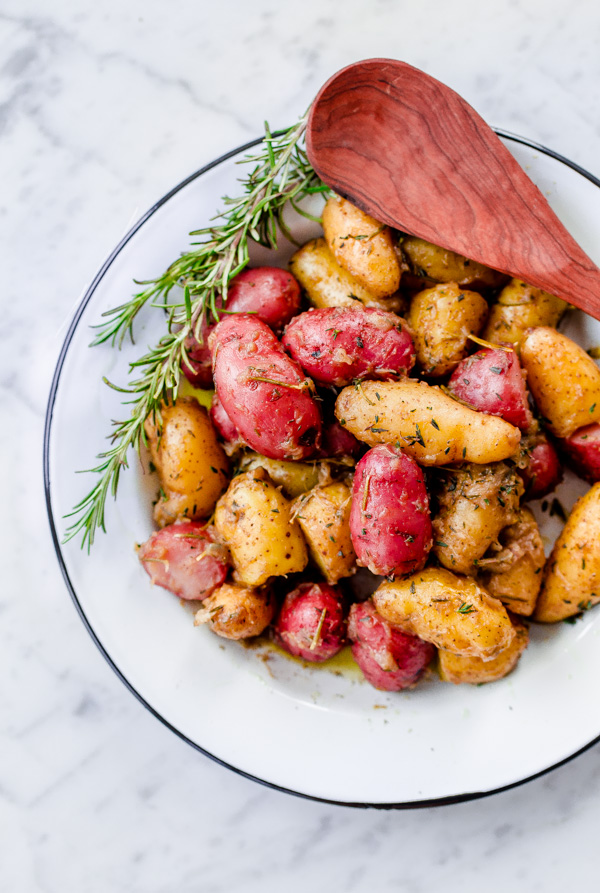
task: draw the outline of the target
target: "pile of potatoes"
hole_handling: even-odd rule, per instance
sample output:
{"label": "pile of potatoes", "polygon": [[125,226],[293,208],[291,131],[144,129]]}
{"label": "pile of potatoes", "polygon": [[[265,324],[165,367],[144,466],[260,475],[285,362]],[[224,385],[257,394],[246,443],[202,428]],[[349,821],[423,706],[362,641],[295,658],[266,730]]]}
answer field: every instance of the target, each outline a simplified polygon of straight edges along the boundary
{"label": "pile of potatoes", "polygon": [[[187,341],[181,369],[194,387],[215,388],[210,413],[192,396],[181,396],[146,420],[145,435],[162,488],[154,509],[158,530],[139,549],[139,558],[153,582],[198,605],[194,621],[229,639],[248,639],[267,631],[290,653],[316,663],[332,658],[347,642],[366,679],[377,688],[395,691],[414,685],[435,657],[441,679],[455,683],[483,683],[502,678],[514,668],[528,643],[527,618],[546,623],[572,617],[600,601],[600,370],[583,349],[555,329],[567,305],[558,298],[412,236],[394,232],[335,195],[323,208],[323,235],[295,252],[288,271],[265,267],[246,270],[231,283],[225,313],[218,322],[203,318]],[[550,493],[561,480],[563,460],[593,485],[575,506],[547,561],[535,517],[524,503]],[[359,597],[351,579],[359,566],[371,582],[369,598]]]}

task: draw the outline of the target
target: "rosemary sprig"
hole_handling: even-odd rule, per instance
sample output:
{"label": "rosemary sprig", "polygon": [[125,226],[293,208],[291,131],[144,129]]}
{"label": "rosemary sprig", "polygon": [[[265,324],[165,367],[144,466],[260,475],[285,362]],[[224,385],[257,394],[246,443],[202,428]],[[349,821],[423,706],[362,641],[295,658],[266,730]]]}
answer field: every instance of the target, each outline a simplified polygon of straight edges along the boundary
{"label": "rosemary sprig", "polygon": [[[224,197],[224,208],[213,220],[212,225],[192,232],[194,246],[175,261],[157,279],[136,283],[146,287],[127,302],[104,312],[105,320],[98,325],[92,345],[107,343],[121,347],[127,334],[133,339],[133,323],[144,305],[159,307],[167,311],[167,332],[156,345],[130,365],[130,375],[138,375],[124,389],[106,381],[109,386],[133,398],[123,402],[132,406],[130,416],[123,421],[114,421],[110,436],[111,447],[97,456],[101,462],[87,471],[101,476],[95,485],[67,516],[75,519],[66,531],[65,542],[81,533],[83,546],[91,547],[97,528],[105,530],[105,507],[108,494],[116,496],[121,470],[127,467],[130,447],[138,451],[145,440],[144,421],[153,414],[160,420],[160,407],[163,402],[176,399],[181,375],[181,363],[188,361],[184,342],[191,333],[200,341],[202,322],[210,316],[218,321],[220,312],[217,299],[226,307],[228,284],[249,263],[249,245],[252,240],[267,248],[276,249],[278,228],[288,238],[293,238],[283,218],[284,209],[289,204],[301,215],[315,219],[298,205],[305,196],[329,191],[312,169],[303,146],[308,111],[296,125],[273,135],[266,122],[264,143],[256,154],[247,156],[240,163],[253,165],[251,172],[241,180],[241,194],[238,198]],[[172,300],[171,294],[176,286],[183,295]]]}

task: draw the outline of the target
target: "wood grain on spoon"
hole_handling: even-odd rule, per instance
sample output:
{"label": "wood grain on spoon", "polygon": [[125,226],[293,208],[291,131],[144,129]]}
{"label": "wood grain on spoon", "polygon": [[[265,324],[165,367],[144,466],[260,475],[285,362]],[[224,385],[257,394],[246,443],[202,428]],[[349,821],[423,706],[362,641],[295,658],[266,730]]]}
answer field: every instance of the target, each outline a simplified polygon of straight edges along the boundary
{"label": "wood grain on spoon", "polygon": [[309,160],[323,181],[375,218],[391,226],[420,237],[562,297],[595,317],[600,319],[600,270],[569,234],[543,196],[489,126],[456,92],[418,69],[397,60],[375,59],[353,64],[333,76],[320,91],[313,104],[308,123],[306,143]]}

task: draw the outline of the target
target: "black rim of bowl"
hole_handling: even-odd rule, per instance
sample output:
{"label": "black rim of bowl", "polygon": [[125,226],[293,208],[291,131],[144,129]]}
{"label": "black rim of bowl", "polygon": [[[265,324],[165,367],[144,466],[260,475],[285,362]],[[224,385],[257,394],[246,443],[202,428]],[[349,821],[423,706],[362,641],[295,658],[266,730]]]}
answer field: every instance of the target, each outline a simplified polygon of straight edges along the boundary
{"label": "black rim of bowl", "polygon": [[[186,178],[155,203],[133,226],[114,249],[99,270],[86,291],[70,325],[59,355],[50,390],[45,419],[43,454],[45,499],[54,547],[63,577],[77,611],[92,639],[109,665],[124,685],[153,716],[180,738],[196,750],[222,766],[242,776],[272,789],[306,799],[328,804],[359,808],[398,809],[409,809],[448,805],[483,798],[512,789],[542,776],[574,759],[600,741],[600,734],[574,753],[538,772],[504,786],[485,791],[472,792],[444,797],[403,802],[383,803],[357,802],[329,799],[293,790],[258,777],[228,763],[206,750],[186,736],[150,705],[121,672],[102,644],[88,620],[70,579],[61,547],[61,542],[52,508],[49,459],[50,455],[50,438],[55,400],[65,359],[82,315],[100,283],[116,257],[151,216],[175,195],[196,179],[231,158],[258,145],[264,140],[260,137],[222,155]],[[541,144],[495,127],[496,134],[504,139],[527,146],[555,159],[577,172],[600,188],[600,180],[579,165]]]}

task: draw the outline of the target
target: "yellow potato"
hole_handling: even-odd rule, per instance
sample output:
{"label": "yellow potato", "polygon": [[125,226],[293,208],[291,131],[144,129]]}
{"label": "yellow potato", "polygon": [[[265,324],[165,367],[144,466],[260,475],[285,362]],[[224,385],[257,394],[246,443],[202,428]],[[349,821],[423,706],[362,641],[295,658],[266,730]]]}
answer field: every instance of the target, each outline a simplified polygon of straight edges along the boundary
{"label": "yellow potato", "polygon": [[292,499],[319,485],[327,484],[331,479],[330,465],[326,462],[299,462],[271,459],[254,452],[246,452],[240,460],[239,469],[243,471],[250,471],[259,467],[264,469],[276,486],[280,487],[285,496]]}
{"label": "yellow potato", "polygon": [[356,570],[356,556],[351,540],[349,524],[351,501],[352,496],[350,487],[341,480],[324,487],[318,487],[300,496],[293,504],[293,510],[305,536],[311,556],[319,568],[328,583],[337,583],[339,579],[352,575]]}
{"label": "yellow potato", "polygon": [[465,574],[474,573],[479,560],[496,540],[501,530],[518,519],[519,499],[523,492],[523,482],[512,467],[502,462],[489,465],[469,464],[459,469],[448,469],[443,487],[438,494],[439,512],[433,520],[434,546],[433,550],[439,562],[448,569]]}
{"label": "yellow potato", "polygon": [[440,677],[444,681],[456,684],[466,683],[479,684],[496,681],[508,675],[516,666],[521,655],[528,645],[529,637],[528,628],[517,620],[513,620],[513,625],[516,634],[511,643],[493,659],[485,661],[478,657],[464,656],[441,650],[438,652]]}
{"label": "yellow potato", "polygon": [[256,590],[237,584],[225,583],[210,596],[203,601],[201,607],[195,615],[194,626],[208,624],[211,630],[220,636],[229,639],[238,640],[260,635],[272,621],[276,609],[275,601],[268,589]]}
{"label": "yellow potato", "polygon": [[323,210],[322,221],[325,239],[330,250],[339,264],[345,269],[376,297],[381,298],[391,295],[398,290],[401,276],[400,264],[393,242],[391,230],[353,205],[349,201],[333,195],[327,202]]}
{"label": "yellow potato", "polygon": [[154,516],[157,523],[162,526],[184,518],[190,520],[206,518],[212,513],[217,500],[226,487],[229,479],[229,466],[227,458],[218,441],[207,410],[191,397],[181,397],[173,404],[162,406],[159,418],[148,417],[144,426],[152,459],[160,478],[162,493],[155,507]]}
{"label": "yellow potato", "polygon": [[549,327],[538,327],[530,331],[521,345],[521,362],[527,373],[528,384],[540,412],[547,422],[550,429],[557,437],[567,438],[579,428],[600,420],[600,369],[581,347],[564,335]]}
{"label": "yellow potato", "polygon": [[519,430],[502,419],[472,410],[454,400],[437,387],[418,381],[407,379],[400,382],[381,382],[365,381],[342,390],[337,399],[335,412],[340,423],[356,437],[372,446],[382,442],[396,444],[423,465],[444,465],[457,462],[489,463],[506,459],[517,450],[521,435]]}
{"label": "yellow potato", "polygon": [[534,613],[534,619],[543,622],[554,622],[574,615],[600,602],[600,483],[596,483],[586,494],[577,501],[546,563],[541,590]]}
{"label": "yellow potato", "polygon": [[505,528],[500,534],[498,551],[480,561],[478,567],[484,569],[477,575],[482,584],[493,597],[498,598],[513,613],[528,617],[533,613],[542,582],[542,573],[545,562],[543,542],[533,513],[527,507],[522,507],[518,521]]}
{"label": "yellow potato", "polygon": [[470,260],[460,255],[414,236],[405,236],[400,243],[402,251],[408,259],[414,274],[429,278],[438,282],[454,282],[465,287],[486,288],[498,288],[506,279],[505,274],[500,273],[475,261]]}
{"label": "yellow potato", "polygon": [[490,660],[510,645],[516,635],[504,606],[492,597],[471,578],[458,576],[443,568],[427,568],[419,573],[405,579],[382,583],[372,596],[376,609],[390,624],[433,644],[439,648],[458,654]]}
{"label": "yellow potato", "polygon": [[485,322],[488,314],[488,304],[478,292],[462,289],[455,282],[446,284],[441,284],[418,293],[412,299],[408,316],[408,323],[412,329],[418,364],[424,374],[433,377],[442,377],[450,373],[467,354],[469,343],[468,336],[478,334]]}
{"label": "yellow potato", "polygon": [[565,301],[540,289],[533,287],[518,279],[512,279],[500,293],[496,303],[492,305],[486,326],[482,334],[483,339],[493,343],[511,343],[519,346],[523,340],[528,328],[536,326],[556,326],[568,305]]}
{"label": "yellow potato", "polygon": [[399,312],[405,307],[401,296],[379,297],[363,285],[337,262],[323,237],[308,242],[293,255],[290,261],[290,270],[305,291],[311,304],[318,308],[345,306],[373,305],[385,310]]}
{"label": "yellow potato", "polygon": [[308,562],[308,556],[303,536],[297,521],[291,519],[291,505],[276,487],[262,467],[235,477],[217,504],[214,523],[219,535],[229,547],[235,571],[235,579],[249,587],[259,587],[271,577],[302,571]]}

